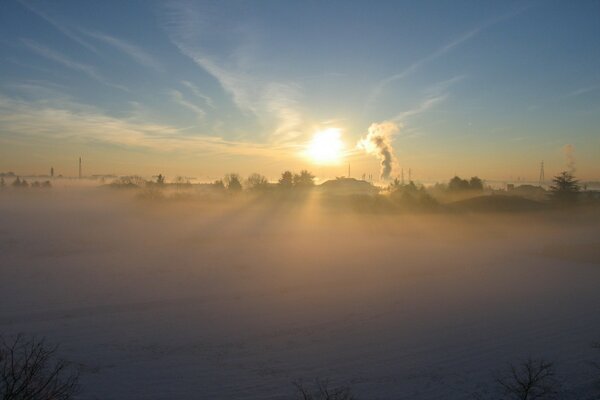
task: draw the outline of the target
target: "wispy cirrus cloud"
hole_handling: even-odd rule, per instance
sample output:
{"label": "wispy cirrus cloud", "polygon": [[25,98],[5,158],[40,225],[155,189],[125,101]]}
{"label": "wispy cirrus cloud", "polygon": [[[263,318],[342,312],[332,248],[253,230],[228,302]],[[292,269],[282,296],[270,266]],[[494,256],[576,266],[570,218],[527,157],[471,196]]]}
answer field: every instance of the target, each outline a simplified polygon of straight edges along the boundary
{"label": "wispy cirrus cloud", "polygon": [[413,63],[399,73],[390,76],[383,79],[374,86],[367,100],[367,105],[370,105],[380,96],[384,89],[394,82],[402,79],[416,72],[421,66],[434,60],[449,52],[460,45],[474,37],[480,32],[482,28],[476,28],[464,33],[457,38],[429,54]]}
{"label": "wispy cirrus cloud", "polygon": [[563,98],[570,98],[579,96],[596,91],[600,90],[600,84],[594,84],[596,85],[591,85],[583,87],[580,88],[572,91],[563,96]]}
{"label": "wispy cirrus cloud", "polygon": [[204,118],[206,112],[201,108],[189,101],[185,99],[185,98],[181,92],[176,90],[171,90],[170,94],[172,101],[190,110],[196,114],[197,118]]}
{"label": "wispy cirrus cloud", "polygon": [[21,4],[73,41],[95,53],[100,54],[98,48],[83,38],[84,35],[103,42],[117,49],[141,65],[155,70],[161,72],[164,70],[162,64],[154,57],[140,47],[119,38],[99,32],[73,28],[62,22],[50,16],[39,8],[33,6],[28,2],[24,0],[19,0]]}
{"label": "wispy cirrus cloud", "polygon": [[99,73],[97,71],[93,66],[76,61],[58,52],[29,39],[22,39],[22,42],[31,50],[41,56],[62,65],[67,68],[77,71],[86,75],[90,78],[99,82],[105,85],[125,91],[130,91],[125,87],[111,82]]}
{"label": "wispy cirrus cloud", "polygon": [[459,75],[442,81],[431,84],[423,91],[425,95],[421,101],[411,109],[400,112],[390,119],[391,121],[400,122],[411,117],[424,113],[445,101],[449,96],[448,91],[451,86],[463,80],[467,75]]}
{"label": "wispy cirrus cloud", "polygon": [[140,47],[121,39],[103,33],[90,31],[86,30],[82,30],[82,32],[91,37],[101,41],[113,47],[129,57],[141,65],[155,70],[160,72],[164,70],[162,64],[155,58],[146,51]]}
{"label": "wispy cirrus cloud", "polygon": [[442,102],[448,97],[444,94],[426,98],[414,107],[408,110],[400,112],[389,120],[399,122],[403,121],[408,118],[425,112]]}
{"label": "wispy cirrus cloud", "polygon": [[187,2],[175,1],[169,3],[165,10],[164,26],[171,41],[181,52],[214,78],[216,79],[226,93],[230,95],[233,102],[242,113],[256,117],[264,126],[275,125],[270,135],[270,139],[277,142],[283,142],[293,140],[302,134],[303,119],[300,110],[300,100],[302,89],[298,82],[272,81],[268,76],[268,71],[263,74],[259,71],[253,50],[254,43],[245,42],[240,36],[226,38],[227,46],[221,46],[219,55],[210,51],[207,46],[203,46],[204,36],[208,33],[221,39],[228,34],[227,28],[219,25],[217,18],[210,15],[211,10],[198,10],[198,5]]}
{"label": "wispy cirrus cloud", "polygon": [[215,108],[214,102],[210,96],[204,94],[196,85],[189,81],[183,80],[182,79],[181,84],[186,87],[197,97],[203,100],[206,104],[208,106],[212,108]]}
{"label": "wispy cirrus cloud", "polygon": [[51,17],[40,9],[31,5],[30,2],[23,0],[19,0],[20,3],[30,11],[38,16],[54,27],[56,29],[75,42],[89,50],[98,54],[98,50],[92,45],[83,39],[72,30],[66,26],[55,19]]}
{"label": "wispy cirrus cloud", "polygon": [[401,71],[385,78],[379,81],[371,90],[366,102],[367,107],[371,106],[387,87],[396,81],[403,79],[418,71],[422,67],[427,64],[432,62],[450,52],[458,48],[476,37],[485,30],[503,21],[519,15],[532,7],[532,4],[524,4],[512,9],[505,13],[482,22],[473,28],[462,33],[452,40],[412,63]]}
{"label": "wispy cirrus cloud", "polygon": [[273,158],[290,157],[298,150],[293,146],[279,146],[227,140],[219,136],[208,136],[199,134],[181,134],[185,129],[138,119],[134,111],[131,115],[120,118],[109,115],[95,107],[75,102],[67,98],[57,99],[51,102],[18,100],[0,93],[0,130],[3,134],[0,140],[19,140],[31,143],[37,138],[63,140],[73,143],[77,142],[102,143],[139,149],[146,149],[162,152],[175,152],[199,154],[228,154]]}

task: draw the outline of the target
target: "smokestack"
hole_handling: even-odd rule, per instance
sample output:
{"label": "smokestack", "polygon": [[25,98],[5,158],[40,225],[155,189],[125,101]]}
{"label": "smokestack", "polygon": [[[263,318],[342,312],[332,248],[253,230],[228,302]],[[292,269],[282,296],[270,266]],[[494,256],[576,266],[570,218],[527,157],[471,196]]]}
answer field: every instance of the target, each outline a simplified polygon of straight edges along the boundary
{"label": "smokestack", "polygon": [[79,158],[79,169],[78,176],[80,180],[82,177],[82,160],[80,156]]}
{"label": "smokestack", "polygon": [[380,178],[385,180],[389,179],[393,169],[396,164],[396,159],[393,148],[391,144],[392,135],[398,131],[400,127],[395,123],[387,121],[380,123],[374,123],[369,127],[367,136],[358,142],[357,147],[362,149],[368,154],[375,155],[380,161],[381,169],[380,174]]}
{"label": "smokestack", "polygon": [[50,169],[50,175],[53,179],[54,175],[54,169],[52,166]]}

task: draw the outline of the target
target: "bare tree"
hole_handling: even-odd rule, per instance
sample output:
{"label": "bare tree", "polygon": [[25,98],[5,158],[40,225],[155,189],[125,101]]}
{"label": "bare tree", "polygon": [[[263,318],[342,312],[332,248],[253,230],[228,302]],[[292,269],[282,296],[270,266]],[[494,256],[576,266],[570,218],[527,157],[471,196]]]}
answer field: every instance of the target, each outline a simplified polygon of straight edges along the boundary
{"label": "bare tree", "polygon": [[234,192],[238,192],[242,190],[241,178],[239,174],[234,173],[230,173],[230,174],[225,175],[224,180],[223,179],[226,188],[230,191]]}
{"label": "bare tree", "polygon": [[69,363],[61,359],[56,359],[56,354],[57,347],[47,345],[44,340],[38,340],[34,338],[26,338],[22,335],[18,335],[9,342],[0,337],[0,398],[4,400],[65,400],[72,399],[78,388],[79,372],[71,368]]}
{"label": "bare tree", "polygon": [[251,190],[264,190],[268,188],[269,184],[269,183],[266,177],[262,175],[257,173],[253,173],[247,178],[246,183],[247,187]]}
{"label": "bare tree", "polygon": [[[596,370],[598,374],[599,373],[600,373],[600,362],[596,361],[592,361],[591,364]],[[600,350],[600,342],[596,342],[592,344],[592,348],[598,350]],[[600,386],[600,375],[598,377],[597,375],[596,383],[599,388]]]}
{"label": "bare tree", "polygon": [[332,388],[327,380],[321,380],[317,379],[312,388],[308,388],[301,382],[297,381],[293,383],[297,390],[297,395],[299,400],[358,400],[352,394],[349,387],[345,386],[334,387]]}
{"label": "bare tree", "polygon": [[557,386],[559,385],[555,379],[555,371],[552,363],[541,360],[535,360],[529,359],[519,365],[511,365],[508,373],[504,376],[497,379],[497,382],[504,393],[509,399],[522,400],[536,400],[555,399],[558,393]]}

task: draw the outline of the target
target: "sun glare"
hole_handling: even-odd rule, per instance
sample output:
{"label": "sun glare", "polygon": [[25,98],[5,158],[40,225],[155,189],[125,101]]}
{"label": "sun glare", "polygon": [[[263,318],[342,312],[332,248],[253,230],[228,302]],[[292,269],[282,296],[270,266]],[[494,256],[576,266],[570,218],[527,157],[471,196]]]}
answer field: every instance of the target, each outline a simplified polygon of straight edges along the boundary
{"label": "sun glare", "polygon": [[341,131],[336,128],[329,128],[315,133],[311,141],[308,145],[306,152],[307,156],[316,164],[335,164],[341,161],[344,146],[341,140]]}

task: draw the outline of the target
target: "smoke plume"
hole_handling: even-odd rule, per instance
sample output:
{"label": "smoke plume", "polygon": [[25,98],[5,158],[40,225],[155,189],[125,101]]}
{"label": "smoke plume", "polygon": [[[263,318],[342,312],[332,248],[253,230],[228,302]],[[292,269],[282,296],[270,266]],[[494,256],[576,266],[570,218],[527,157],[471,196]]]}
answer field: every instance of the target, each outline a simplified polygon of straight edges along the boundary
{"label": "smoke plume", "polygon": [[386,121],[379,123],[373,123],[368,129],[368,134],[358,142],[357,147],[364,150],[368,154],[375,155],[380,161],[381,166],[380,177],[385,180],[389,179],[392,172],[396,164],[396,159],[393,148],[391,144],[391,139],[394,134],[399,131],[400,127],[399,125],[393,122]]}
{"label": "smoke plume", "polygon": [[565,156],[567,165],[567,170],[573,175],[576,171],[576,167],[575,154],[574,156],[575,149],[573,145],[569,144],[568,144],[563,147],[563,152]]}

